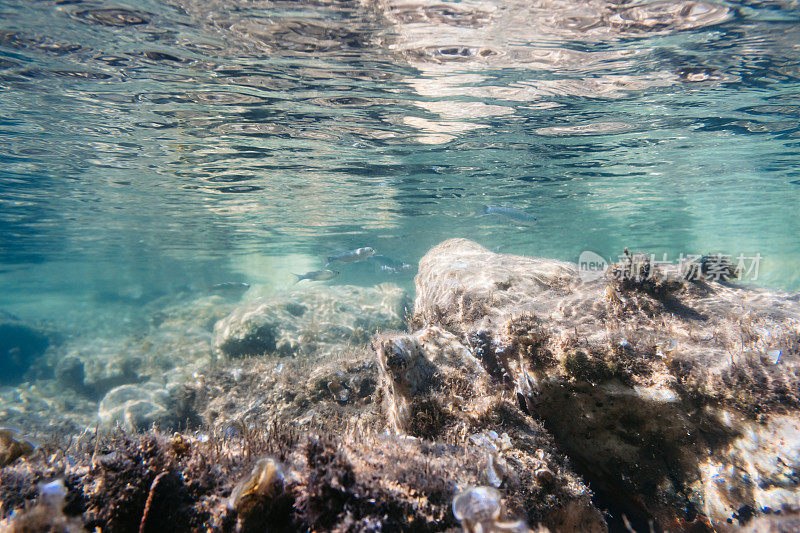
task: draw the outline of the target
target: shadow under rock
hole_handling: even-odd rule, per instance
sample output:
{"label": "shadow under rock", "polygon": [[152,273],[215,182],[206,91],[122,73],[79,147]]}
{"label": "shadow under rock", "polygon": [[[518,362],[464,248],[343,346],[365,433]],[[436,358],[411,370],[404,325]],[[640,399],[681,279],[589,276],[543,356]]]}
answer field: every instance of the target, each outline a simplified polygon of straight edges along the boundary
{"label": "shadow under rock", "polygon": [[571,387],[556,383],[544,386],[532,407],[533,415],[539,417],[565,455],[569,457],[575,471],[586,480],[595,493],[595,504],[606,511],[610,531],[629,532],[624,516],[638,532],[661,531],[712,531],[711,525],[698,511],[686,488],[700,478],[698,462],[733,441],[738,435],[711,416],[680,401],[668,402],[647,399],[622,386],[597,386],[583,382]]}

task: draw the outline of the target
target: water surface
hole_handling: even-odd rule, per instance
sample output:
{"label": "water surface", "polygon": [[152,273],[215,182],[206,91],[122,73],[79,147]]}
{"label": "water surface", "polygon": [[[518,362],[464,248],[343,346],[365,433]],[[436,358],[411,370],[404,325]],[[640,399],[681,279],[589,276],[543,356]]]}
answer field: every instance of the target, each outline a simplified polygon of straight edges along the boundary
{"label": "water surface", "polygon": [[[757,285],[795,290],[800,286],[800,201],[799,7],[793,2],[552,2],[481,1],[443,2],[254,1],[250,2],[146,1],[131,5],[84,1],[5,1],[0,9],[0,307],[25,318],[54,320],[67,329],[85,324],[84,317],[132,307],[162,296],[235,280],[281,288],[294,282],[291,273],[321,268],[327,255],[369,245],[381,254],[413,265],[433,245],[449,237],[468,237],[496,250],[576,261],[584,249],[615,259],[625,247],[669,256],[714,252],[761,257]],[[333,283],[372,284],[388,280],[410,288],[413,271],[391,274],[366,261],[346,267]],[[535,225],[481,214],[485,205],[511,207],[534,215]]]}

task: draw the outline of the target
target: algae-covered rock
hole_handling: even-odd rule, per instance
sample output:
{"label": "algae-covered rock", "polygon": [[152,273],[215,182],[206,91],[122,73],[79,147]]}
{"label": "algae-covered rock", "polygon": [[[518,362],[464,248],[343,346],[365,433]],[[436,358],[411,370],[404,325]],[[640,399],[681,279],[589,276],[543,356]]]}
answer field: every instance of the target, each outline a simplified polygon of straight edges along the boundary
{"label": "algae-covered rock", "polygon": [[778,514],[761,516],[753,520],[745,527],[737,529],[741,533],[793,533],[800,530],[800,507],[797,503],[789,509],[781,509]]}
{"label": "algae-covered rock", "polygon": [[35,505],[11,516],[4,520],[0,520],[0,530],[4,533],[25,533],[41,531],[71,533],[79,533],[85,531],[82,522],[79,518],[66,516],[63,511],[66,504],[67,489],[61,479],[38,485],[39,497]]}
{"label": "algae-covered rock", "polygon": [[219,295],[203,295],[196,298],[181,297],[177,301],[161,302],[157,310],[149,309],[150,319],[145,325],[134,329],[126,335],[69,337],[61,344],[50,350],[36,365],[36,370],[41,374],[51,373],[55,379],[52,384],[40,383],[39,390],[49,386],[48,396],[64,404],[63,410],[79,425],[86,424],[84,413],[78,413],[74,404],[91,402],[95,404],[114,388],[148,382],[171,383],[183,379],[213,362],[212,346],[213,326],[216,321],[225,316],[234,308],[234,304]]}
{"label": "algae-covered rock", "polygon": [[[30,374],[37,378],[29,386],[20,388],[0,387],[0,417],[6,425],[31,427],[35,431],[47,432],[80,430],[86,427],[94,427],[97,422],[98,404],[111,390],[122,386],[149,383],[170,393],[213,362],[212,341],[214,323],[229,313],[236,305],[218,295],[202,295],[193,299],[181,295],[173,300],[156,302],[145,311],[152,320],[124,332],[116,332],[112,335],[65,336],[59,343],[50,347],[44,355],[33,361]],[[149,412],[137,417],[129,410],[129,419],[165,423],[173,415],[156,415],[161,411],[152,405],[148,410],[141,403],[137,408]],[[118,413],[112,416],[105,407],[101,412],[111,425],[126,418]],[[186,412],[179,411],[176,420],[184,424]]]}
{"label": "algae-covered rock", "polygon": [[599,504],[630,520],[637,527],[646,527],[649,520],[676,529],[746,522],[753,513],[759,514],[800,499],[800,480],[791,473],[798,471],[798,429],[800,401],[800,300],[796,296],[705,280],[692,280],[659,267],[646,258],[634,266],[633,256],[611,268],[605,278],[582,282],[575,266],[560,261],[496,254],[464,239],[453,239],[434,247],[420,262],[413,325],[445,327],[479,360],[497,387],[517,396],[520,409],[541,420],[574,465],[597,492]]}
{"label": "algae-covered rock", "polygon": [[392,285],[386,284],[373,288],[366,288],[350,286],[320,286],[308,289],[299,289],[287,293],[255,300],[242,305],[215,325],[213,346],[217,354],[224,357],[241,357],[275,353],[286,356],[301,353],[314,353],[344,346],[350,343],[365,343],[377,329],[387,329],[401,327],[405,315],[406,297],[404,290]]}
{"label": "algae-covered rock", "polygon": [[396,433],[428,438],[432,440],[441,437],[447,427],[459,419],[466,419],[480,415],[479,409],[487,407],[493,393],[489,375],[484,371],[479,362],[455,336],[432,326],[413,335],[393,334],[377,337],[372,344],[377,355],[385,392],[386,411],[390,428]]}
{"label": "algae-covered rock", "polygon": [[[738,514],[748,514],[792,508],[800,505],[800,482],[797,475],[800,470],[800,417],[797,413],[777,414],[765,417],[759,422],[743,419],[733,411],[723,411],[720,416],[732,435],[730,441],[699,463],[699,477],[692,489],[699,494],[703,494],[704,514],[711,517],[725,516],[734,511]],[[800,519],[794,517],[794,524],[800,524]]]}
{"label": "algae-covered rock", "polygon": [[[349,531],[366,529],[443,531],[458,525],[450,506],[456,495],[472,486],[491,485],[503,494],[506,512],[501,522],[545,523],[556,531],[605,531],[602,514],[591,504],[591,494],[553,445],[552,439],[537,421],[519,411],[513,397],[507,397],[455,336],[434,328],[415,336],[382,334],[372,342],[383,354],[380,360],[363,347],[313,357],[228,359],[187,386],[185,396],[216,435],[244,444],[256,455],[270,455],[260,469],[251,463],[236,480],[241,489],[232,491],[230,500],[242,530],[258,530],[266,515],[275,517],[272,524],[275,528]],[[287,494],[293,499],[299,522],[286,525],[274,512],[286,505]],[[284,489],[278,496],[268,481],[274,460],[280,462]],[[279,448],[263,448],[256,444],[264,436],[277,439],[284,431],[290,442]],[[238,494],[249,494],[246,505]]]}
{"label": "algae-covered rock", "polygon": [[[479,458],[482,471],[479,483],[503,488],[511,509],[532,523],[540,523],[557,530],[606,531],[602,514],[591,503],[591,492],[572,471],[553,445],[552,438],[539,423],[519,409],[514,398],[507,394],[502,384],[495,381],[469,347],[452,334],[435,327],[429,327],[412,334],[391,333],[377,336],[372,343],[379,363],[383,396],[383,409],[390,429],[395,433],[440,442],[465,442]],[[489,518],[465,522],[485,522]]]}

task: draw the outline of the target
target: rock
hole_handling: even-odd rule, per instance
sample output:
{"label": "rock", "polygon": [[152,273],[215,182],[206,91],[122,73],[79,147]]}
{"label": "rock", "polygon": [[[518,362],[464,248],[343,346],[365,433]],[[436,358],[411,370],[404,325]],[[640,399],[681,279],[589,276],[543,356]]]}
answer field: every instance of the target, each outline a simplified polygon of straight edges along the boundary
{"label": "rock", "polygon": [[[617,516],[625,515],[637,530],[653,520],[665,529],[746,522],[750,515],[739,510],[751,508],[756,515],[800,499],[800,480],[791,473],[798,471],[800,444],[800,297],[717,282],[689,281],[648,262],[635,268],[625,262],[613,266],[606,277],[582,283],[575,266],[560,261],[496,254],[464,239],[452,239],[432,248],[420,262],[413,325],[421,328],[438,326],[453,334],[491,376],[491,386],[518,397],[520,410],[541,420],[578,471],[597,493],[599,502]],[[425,366],[408,361],[408,369]]]}
{"label": "rock", "polygon": [[3,424],[11,427],[24,428],[25,432],[34,435],[49,435],[53,434],[64,435],[90,426],[94,427],[96,422],[97,402],[75,393],[74,389],[65,387],[55,380],[42,380],[29,387],[0,387],[0,419]]}
{"label": "rock", "polygon": [[23,379],[24,375],[34,361],[42,355],[50,344],[48,338],[43,332],[26,325],[10,316],[3,313],[0,317],[0,384],[17,384]]}
{"label": "rock", "polygon": [[800,512],[796,503],[791,509],[781,509],[779,515],[766,515],[753,520],[744,527],[736,529],[740,533],[792,533],[800,531]]}
{"label": "rock", "polygon": [[187,301],[165,307],[153,313],[151,320],[152,325],[162,331],[173,331],[185,328],[189,325],[208,331],[212,331],[215,323],[230,313],[234,306],[224,295],[203,296]]}
{"label": "rock", "polygon": [[[377,336],[372,344],[379,363],[384,412],[390,429],[395,433],[437,442],[458,442],[466,438],[483,467],[481,483],[503,488],[512,510],[555,530],[607,531],[601,512],[591,504],[591,492],[569,468],[564,457],[556,451],[551,436],[532,418],[524,413],[494,380],[467,346],[454,335],[435,327],[428,327],[414,334],[389,333]],[[464,524],[487,522],[497,519],[497,515],[483,519],[463,519]]]}
{"label": "rock", "polygon": [[85,388],[84,381],[85,375],[83,362],[78,358],[71,355],[57,361],[54,371],[55,377],[58,383],[64,387],[81,391]]}
{"label": "rock", "polygon": [[457,419],[463,419],[467,423],[493,394],[490,378],[470,351],[453,335],[432,326],[413,335],[391,334],[376,337],[372,344],[378,358],[384,390],[385,409],[390,429],[397,434],[404,434],[436,440]]}
{"label": "rock", "polygon": [[169,396],[166,390],[152,382],[138,385],[123,385],[110,390],[101,401],[98,408],[98,416],[102,424],[106,427],[111,427],[118,424],[132,431],[146,429],[154,424],[161,426],[169,427],[176,422],[168,409],[169,401]]}
{"label": "rock", "polygon": [[501,496],[499,492],[491,487],[473,487],[456,496],[452,505],[453,514],[461,523],[463,530],[469,532],[506,532],[526,533],[531,530],[521,521],[504,522],[500,520],[502,509]]}
{"label": "rock", "polygon": [[15,513],[4,520],[0,520],[0,531],[8,533],[18,533],[36,531],[56,531],[66,533],[78,533],[86,531],[80,518],[65,516],[64,511],[68,491],[61,478],[47,483],[38,484],[39,498],[35,505]]}
{"label": "rock", "polygon": [[[62,434],[76,437],[65,453],[38,453],[6,466],[0,479],[1,518],[36,505],[37,484],[63,472],[70,515],[102,530],[153,529],[368,531],[453,531],[460,526],[468,530],[601,531],[651,530],[689,531],[795,531],[798,494],[798,371],[797,296],[712,283],[689,282],[658,271],[653,280],[599,279],[583,283],[569,263],[496,255],[459,239],[439,245],[422,260],[414,332],[386,332],[399,313],[389,303],[399,289],[313,288],[246,304],[219,323],[249,309],[274,326],[275,354],[285,338],[286,354],[314,353],[314,357],[222,357],[212,366],[210,321],[221,309],[214,305],[175,309],[159,317],[149,331],[116,342],[99,338],[86,358],[78,357],[89,380],[91,360],[109,362],[136,353],[136,381],[104,391],[100,408],[65,385],[80,378],[79,361],[65,358],[55,370],[59,380],[43,380],[23,388],[0,388],[0,416],[9,423],[42,428],[82,412]],[[371,348],[346,341],[372,335],[380,320],[384,332],[373,336]],[[181,427],[189,418],[194,428],[176,434],[147,427]],[[101,417],[101,439],[93,438],[94,421],[84,414]],[[366,306],[367,321],[357,324],[359,306]],[[308,351],[288,340],[309,341]],[[105,431],[118,422],[124,430]]]}
{"label": "rock", "polygon": [[414,305],[414,319],[419,324],[441,324],[447,326],[457,326],[462,323],[483,322],[487,324],[506,321],[511,315],[535,314],[547,310],[553,298],[570,290],[580,282],[575,266],[565,262],[492,253],[476,243],[463,239],[451,239],[431,249],[420,261],[418,274],[416,278],[416,297]]}
{"label": "rock", "polygon": [[142,354],[131,343],[129,339],[108,341],[104,339],[92,345],[83,345],[79,351],[71,351],[65,359],[78,359],[83,363],[84,373],[83,384],[86,390],[92,391],[96,398],[102,397],[105,393],[118,386],[143,381],[140,372],[143,361]]}
{"label": "rock", "polygon": [[226,315],[235,307],[219,296],[204,296],[193,300],[183,300],[172,305],[165,306],[155,313],[150,324],[141,332],[128,336],[77,338],[54,351],[49,358],[49,365],[55,368],[56,378],[60,384],[94,399],[102,398],[109,390],[122,385],[173,379],[176,375],[190,375],[198,368],[205,366],[213,360],[211,348],[213,324]]}
{"label": "rock", "polygon": [[[724,411],[720,414],[732,436],[727,446],[699,463],[699,479],[692,488],[697,493],[705,495],[703,513],[711,517],[726,516],[733,510],[742,516],[742,510],[749,507],[758,512],[765,510],[779,510],[797,505],[800,500],[800,491],[797,473],[800,469],[800,418],[796,413],[771,415],[759,421],[744,419],[735,412]],[[750,492],[744,498],[741,493],[743,486]],[[795,517],[795,523],[800,523],[800,518]]]}
{"label": "rock", "polygon": [[[235,307],[219,296],[203,296],[195,299],[181,297],[178,301],[160,303],[158,319],[133,330],[130,334],[109,336],[93,335],[68,337],[63,344],[51,348],[32,371],[44,376],[49,369],[55,379],[40,379],[33,386],[17,391],[0,390],[0,415],[6,423],[18,425],[33,424],[39,431],[52,431],[57,424],[61,431],[65,426],[94,427],[98,414],[98,402],[107,399],[99,410],[104,424],[114,425],[117,421],[129,427],[147,427],[154,421],[170,426],[175,419],[182,424],[194,417],[191,412],[164,403],[160,398],[180,389],[184,383],[213,362],[211,346],[213,322],[226,315]],[[112,390],[126,386],[120,391],[160,389],[157,400],[142,398],[142,403],[120,407]]]}
{"label": "rock", "polygon": [[306,353],[316,353],[345,346],[349,343],[364,343],[379,329],[399,328],[403,323],[406,300],[405,292],[396,286],[385,284],[374,288],[367,288],[348,286],[320,286],[307,289],[300,289],[284,294],[254,300],[235,309],[230,315],[216,323],[214,330],[214,350],[220,357],[237,357],[252,356],[274,353],[284,356]]}

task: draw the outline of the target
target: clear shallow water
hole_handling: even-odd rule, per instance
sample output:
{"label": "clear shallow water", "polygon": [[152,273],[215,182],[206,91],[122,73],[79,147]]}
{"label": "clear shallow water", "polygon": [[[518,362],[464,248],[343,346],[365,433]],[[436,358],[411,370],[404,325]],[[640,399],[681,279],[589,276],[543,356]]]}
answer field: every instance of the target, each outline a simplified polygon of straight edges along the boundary
{"label": "clear shallow water", "polygon": [[[139,2],[134,10],[97,1],[0,2],[0,308],[33,319],[62,319],[69,314],[97,314],[182,290],[199,290],[217,282],[244,281],[282,287],[294,281],[290,273],[322,267],[324,256],[346,249],[371,245],[381,254],[413,264],[433,245],[449,237],[467,237],[500,251],[575,260],[586,249],[614,259],[625,246],[668,255],[712,253],[762,255],[757,284],[793,290],[800,288],[800,153],[797,149],[800,133],[800,8],[793,2],[702,3],[662,1],[634,5],[593,2],[358,3],[354,2]],[[335,283],[370,284],[389,280],[410,288],[413,271],[391,276],[367,262],[343,267]],[[478,216],[483,205],[512,206],[535,215],[537,223],[523,226],[497,216]]]}

